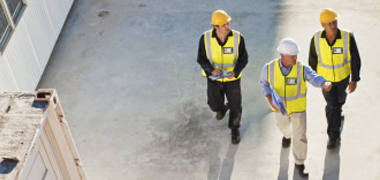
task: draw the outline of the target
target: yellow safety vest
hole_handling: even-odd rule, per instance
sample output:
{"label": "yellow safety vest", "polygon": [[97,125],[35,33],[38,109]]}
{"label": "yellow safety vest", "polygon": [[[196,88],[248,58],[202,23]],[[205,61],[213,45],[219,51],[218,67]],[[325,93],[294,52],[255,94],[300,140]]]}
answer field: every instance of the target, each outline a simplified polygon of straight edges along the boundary
{"label": "yellow safety vest", "polygon": [[334,46],[329,46],[326,38],[321,38],[322,31],[317,32],[314,36],[314,40],[316,51],[318,56],[318,60],[317,73],[322,76],[328,81],[333,82],[339,82],[348,77],[351,73],[351,57],[349,49],[350,47],[350,32],[340,30],[341,39],[336,39]]}
{"label": "yellow safety vest", "polygon": [[[240,32],[231,29],[233,36],[228,36],[227,41],[223,47],[219,45],[219,44],[216,37],[212,37],[212,30],[211,30],[204,32],[204,39],[206,54],[212,66],[216,69],[225,70],[229,72],[233,71],[236,65],[238,57],[239,57],[239,47],[241,35]],[[230,81],[234,81],[240,78],[241,76],[241,72],[236,79],[235,77],[234,77],[230,79],[226,78],[227,77],[223,78],[217,79],[217,81],[226,82]],[[206,76],[205,72],[202,70],[203,75]]]}
{"label": "yellow safety vest", "polygon": [[[298,112],[302,112],[306,110],[306,94],[307,84],[304,78],[303,68],[303,64],[301,62],[297,61],[296,65],[293,65],[291,70],[288,75],[284,76],[281,71],[279,63],[281,63],[279,59],[271,61],[268,65],[268,82],[274,89],[282,99],[286,107],[289,114]],[[276,111],[273,109],[272,107],[272,111]]]}

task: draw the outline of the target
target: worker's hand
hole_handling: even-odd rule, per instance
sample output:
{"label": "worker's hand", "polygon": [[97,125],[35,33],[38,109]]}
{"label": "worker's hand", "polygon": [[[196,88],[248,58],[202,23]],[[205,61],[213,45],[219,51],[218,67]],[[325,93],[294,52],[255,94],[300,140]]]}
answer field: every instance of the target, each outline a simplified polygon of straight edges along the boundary
{"label": "worker's hand", "polygon": [[231,74],[230,75],[226,77],[229,79],[231,79],[235,77],[235,73],[232,71],[227,73]]}
{"label": "worker's hand", "polygon": [[223,74],[222,70],[216,69],[215,68],[212,72],[212,75],[217,76],[219,76]]}
{"label": "worker's hand", "polygon": [[280,111],[280,109],[275,106],[271,101],[270,103],[271,107],[277,111]]}
{"label": "worker's hand", "polygon": [[326,91],[330,91],[332,88],[332,83],[327,81],[324,81],[321,85],[322,88]]}
{"label": "worker's hand", "polygon": [[265,94],[266,100],[267,98],[268,102],[272,108],[276,110],[276,111],[280,111],[280,109],[276,107],[273,103],[271,94],[267,94],[266,96]]}
{"label": "worker's hand", "polygon": [[349,83],[348,92],[351,93],[355,91],[357,86],[357,82],[353,81],[352,81]]}

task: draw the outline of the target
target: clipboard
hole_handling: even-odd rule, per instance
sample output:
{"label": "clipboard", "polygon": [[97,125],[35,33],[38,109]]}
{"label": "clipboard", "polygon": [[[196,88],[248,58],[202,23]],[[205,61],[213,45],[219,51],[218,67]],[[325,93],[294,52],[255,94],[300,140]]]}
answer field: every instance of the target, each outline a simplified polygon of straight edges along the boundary
{"label": "clipboard", "polygon": [[227,77],[231,75],[232,74],[226,71],[227,70],[222,70],[223,72],[223,74],[219,76],[216,76],[212,75],[208,77],[212,80],[217,80],[218,79]]}
{"label": "clipboard", "polygon": [[274,105],[278,108],[279,108],[282,114],[283,115],[287,115],[288,113],[285,105],[282,99],[281,98],[273,88],[274,87],[271,87],[272,93],[271,92],[272,98],[273,105]]}

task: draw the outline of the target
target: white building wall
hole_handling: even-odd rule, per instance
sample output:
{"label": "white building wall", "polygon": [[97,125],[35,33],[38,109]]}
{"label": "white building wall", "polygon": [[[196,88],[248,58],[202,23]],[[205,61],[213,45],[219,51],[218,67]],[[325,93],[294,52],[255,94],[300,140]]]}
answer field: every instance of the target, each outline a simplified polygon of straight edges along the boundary
{"label": "white building wall", "polygon": [[72,5],[74,0],[26,0],[26,7],[14,31],[9,40],[3,53],[0,57],[0,91],[34,91],[46,66],[64,23]]}

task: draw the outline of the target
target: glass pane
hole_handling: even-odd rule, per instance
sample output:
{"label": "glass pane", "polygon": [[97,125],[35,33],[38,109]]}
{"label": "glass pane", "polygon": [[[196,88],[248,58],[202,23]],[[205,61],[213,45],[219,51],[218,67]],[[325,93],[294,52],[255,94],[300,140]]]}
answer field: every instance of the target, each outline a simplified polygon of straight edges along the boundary
{"label": "glass pane", "polygon": [[3,37],[6,31],[6,29],[8,25],[8,20],[7,22],[6,17],[3,9],[1,7],[0,12],[0,42],[3,41]]}
{"label": "glass pane", "polygon": [[22,6],[22,1],[20,0],[6,0],[7,5],[13,20],[15,21],[17,18],[19,12]]}

